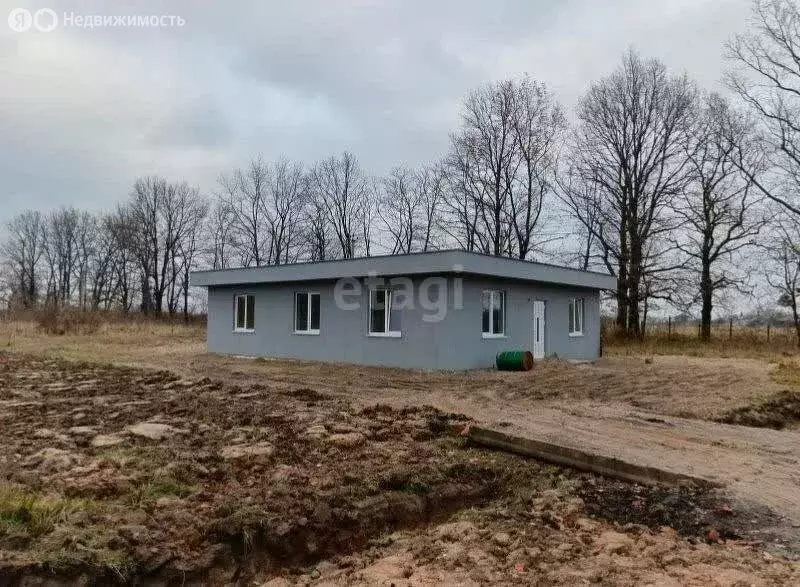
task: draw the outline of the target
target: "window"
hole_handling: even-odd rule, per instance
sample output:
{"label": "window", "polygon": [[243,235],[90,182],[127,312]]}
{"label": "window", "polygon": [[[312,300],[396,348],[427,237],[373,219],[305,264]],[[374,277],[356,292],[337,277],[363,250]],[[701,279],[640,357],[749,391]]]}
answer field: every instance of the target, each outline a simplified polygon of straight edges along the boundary
{"label": "window", "polygon": [[584,298],[575,298],[570,300],[569,307],[569,336],[583,336],[584,309]]}
{"label": "window", "polygon": [[308,292],[295,292],[295,323],[294,332],[300,334],[320,334],[320,294]]}
{"label": "window", "polygon": [[369,336],[396,337],[401,337],[400,311],[395,302],[395,297],[390,289],[384,288],[370,289],[369,320]]}
{"label": "window", "polygon": [[240,295],[235,297],[235,332],[254,332],[255,328],[255,299],[253,295]]}
{"label": "window", "polygon": [[482,305],[483,309],[482,322],[482,330],[484,338],[500,338],[505,336],[505,292],[496,290],[494,291],[484,291],[482,295]]}

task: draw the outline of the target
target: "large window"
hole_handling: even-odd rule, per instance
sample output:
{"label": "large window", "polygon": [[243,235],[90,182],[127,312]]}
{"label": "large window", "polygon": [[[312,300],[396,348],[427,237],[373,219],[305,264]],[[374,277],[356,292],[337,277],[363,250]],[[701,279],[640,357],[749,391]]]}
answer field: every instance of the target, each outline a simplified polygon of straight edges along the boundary
{"label": "large window", "polygon": [[255,329],[255,299],[253,295],[238,295],[235,299],[235,332],[253,332]]}
{"label": "large window", "polygon": [[320,334],[320,294],[309,292],[295,292],[295,333],[302,334]]}
{"label": "large window", "polygon": [[370,290],[369,318],[369,336],[397,337],[401,337],[401,313],[395,302],[395,297],[390,289],[386,288],[378,288]]}
{"label": "large window", "polygon": [[483,309],[482,318],[482,330],[484,338],[497,338],[505,336],[505,291],[493,290],[491,291],[484,291],[482,295],[482,305]]}
{"label": "large window", "polygon": [[569,336],[583,336],[584,312],[584,298],[575,298],[570,300],[569,307]]}

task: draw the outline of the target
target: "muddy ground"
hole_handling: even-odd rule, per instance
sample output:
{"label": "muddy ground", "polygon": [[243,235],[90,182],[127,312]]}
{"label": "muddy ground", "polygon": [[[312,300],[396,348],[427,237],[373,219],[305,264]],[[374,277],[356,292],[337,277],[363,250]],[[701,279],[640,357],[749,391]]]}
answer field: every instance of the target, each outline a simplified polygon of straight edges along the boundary
{"label": "muddy ground", "polygon": [[53,579],[87,583],[157,582],[257,583],[270,582],[391,584],[465,583],[600,583],[798,584],[800,569],[780,555],[788,549],[782,538],[759,532],[772,525],[771,512],[733,507],[727,494],[690,489],[666,490],[636,486],[469,446],[449,429],[466,418],[422,406],[360,405],[310,382],[290,384],[286,378],[224,384],[209,377],[180,377],[167,372],[0,353],[0,583],[36,584]]}

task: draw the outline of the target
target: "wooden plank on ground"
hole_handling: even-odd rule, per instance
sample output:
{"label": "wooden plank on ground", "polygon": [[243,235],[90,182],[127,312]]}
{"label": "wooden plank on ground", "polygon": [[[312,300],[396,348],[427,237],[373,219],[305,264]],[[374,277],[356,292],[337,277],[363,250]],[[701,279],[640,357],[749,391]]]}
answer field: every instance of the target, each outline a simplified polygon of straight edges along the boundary
{"label": "wooden plank on ground", "polygon": [[479,427],[472,425],[466,435],[469,441],[479,445],[502,450],[576,469],[646,485],[694,485],[707,488],[720,487],[719,483],[698,477],[664,470],[653,467],[637,465],[615,458],[594,454],[580,450],[541,441],[511,435],[505,433]]}

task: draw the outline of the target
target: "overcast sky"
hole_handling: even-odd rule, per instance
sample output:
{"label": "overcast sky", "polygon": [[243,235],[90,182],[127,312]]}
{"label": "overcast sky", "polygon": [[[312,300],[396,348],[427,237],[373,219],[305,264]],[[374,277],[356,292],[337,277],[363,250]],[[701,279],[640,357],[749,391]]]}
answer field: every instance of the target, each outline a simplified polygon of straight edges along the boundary
{"label": "overcast sky", "polygon": [[[83,2],[0,0],[0,198],[0,224],[27,207],[47,210],[67,204],[102,211],[126,196],[135,177],[155,173],[174,179],[184,179],[206,191],[213,190],[219,173],[240,165],[259,151],[269,158],[284,155],[309,162],[346,149],[353,151],[368,171],[379,175],[398,163],[412,165],[439,157],[447,148],[448,134],[458,123],[459,102],[468,90],[486,81],[528,74],[549,85],[569,111],[590,81],[610,72],[630,45],[644,55],[661,58],[673,71],[687,71],[705,89],[720,88],[723,43],[747,24],[749,0],[390,0],[349,0],[233,2],[174,1],[152,2]],[[64,12],[76,15],[177,15],[185,20],[184,27],[89,29],[63,26]],[[53,9],[61,22],[52,32],[13,32],[6,22],[10,10],[17,7]]]}

